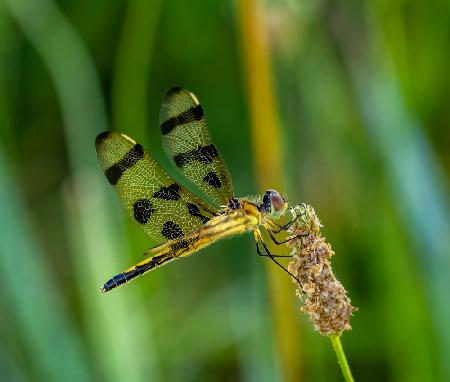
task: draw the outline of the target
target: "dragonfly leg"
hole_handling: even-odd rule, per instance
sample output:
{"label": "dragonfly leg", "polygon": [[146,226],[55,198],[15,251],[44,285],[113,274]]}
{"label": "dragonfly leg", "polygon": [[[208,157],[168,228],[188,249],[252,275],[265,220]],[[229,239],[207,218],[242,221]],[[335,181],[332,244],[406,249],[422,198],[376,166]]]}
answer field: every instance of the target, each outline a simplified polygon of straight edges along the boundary
{"label": "dragonfly leg", "polygon": [[289,242],[296,239],[308,236],[309,234],[310,233],[296,235],[288,238],[288,239],[282,241],[278,241],[274,236],[274,233],[276,232],[269,230],[271,229],[267,229],[267,231],[272,241],[277,245],[281,245]]}
{"label": "dragonfly leg", "polygon": [[260,256],[268,256],[273,262],[287,273],[293,278],[300,284],[300,280],[295,276],[286,268],[280,263],[277,261],[275,257],[285,257],[283,256],[278,256],[271,254],[271,253],[267,247],[264,242],[261,242],[262,245],[266,253],[267,254],[261,254],[258,244],[257,242],[257,251]]}
{"label": "dragonfly leg", "polygon": [[[257,242],[256,245],[257,254],[260,256],[264,257],[268,257],[270,256],[266,253],[262,253],[260,250],[259,246],[259,242]],[[273,257],[278,258],[290,258],[293,256],[291,255],[277,255],[271,254]]]}
{"label": "dragonfly leg", "polygon": [[287,229],[293,224],[301,217],[304,215],[297,215],[297,216],[285,224],[284,225],[280,225],[274,222],[271,222],[278,227],[278,230],[272,232],[276,234],[277,234]]}

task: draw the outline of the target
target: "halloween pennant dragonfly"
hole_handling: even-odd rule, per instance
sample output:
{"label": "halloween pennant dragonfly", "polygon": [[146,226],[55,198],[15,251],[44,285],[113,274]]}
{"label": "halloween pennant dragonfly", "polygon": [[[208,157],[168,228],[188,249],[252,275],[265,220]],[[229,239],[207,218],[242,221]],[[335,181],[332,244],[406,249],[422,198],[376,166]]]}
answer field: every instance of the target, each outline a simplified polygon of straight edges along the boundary
{"label": "halloween pennant dragonfly", "polygon": [[[201,190],[218,208],[206,202],[173,180],[142,146],[126,135],[115,132],[104,132],[98,135],[95,143],[99,161],[109,183],[114,186],[124,207],[130,217],[155,241],[155,246],[146,252],[147,258],[110,279],[101,288],[101,292],[107,292],[149,271],[175,260],[189,255],[220,239],[249,231],[253,232],[257,245],[258,254],[268,256],[280,266],[264,243],[261,228],[265,229],[276,244],[283,244],[276,241],[274,234],[281,232],[285,228],[274,222],[286,213],[288,206],[287,198],[282,194],[274,190],[269,190],[261,197],[252,200],[234,197],[230,176],[226,166],[216,147],[211,140],[202,108],[196,96],[188,90],[176,87],[168,91],[162,103],[160,114],[160,127],[164,148],[176,166],[187,179]],[[259,244],[264,245],[265,255],[260,252]]]}

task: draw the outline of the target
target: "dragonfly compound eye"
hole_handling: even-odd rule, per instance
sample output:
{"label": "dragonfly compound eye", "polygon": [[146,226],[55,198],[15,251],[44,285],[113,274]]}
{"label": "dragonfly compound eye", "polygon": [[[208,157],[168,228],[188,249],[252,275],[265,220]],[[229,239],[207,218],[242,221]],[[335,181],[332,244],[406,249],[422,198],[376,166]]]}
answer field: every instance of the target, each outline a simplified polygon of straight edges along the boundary
{"label": "dragonfly compound eye", "polygon": [[269,198],[270,196],[270,203],[271,207],[269,211],[272,217],[277,218],[281,217],[286,212],[288,204],[286,198],[281,194],[277,191],[273,190],[269,190],[266,194],[270,191]]}

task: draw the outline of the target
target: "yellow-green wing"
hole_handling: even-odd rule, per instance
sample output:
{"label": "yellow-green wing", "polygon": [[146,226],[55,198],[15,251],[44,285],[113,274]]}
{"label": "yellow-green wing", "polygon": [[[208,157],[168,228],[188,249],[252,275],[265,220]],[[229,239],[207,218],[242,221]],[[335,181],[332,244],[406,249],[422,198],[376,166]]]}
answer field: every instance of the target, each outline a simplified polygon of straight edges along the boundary
{"label": "yellow-green wing", "polygon": [[102,168],[110,184],[114,186],[123,205],[132,219],[153,239],[155,245],[179,238],[200,228],[216,214],[217,210],[205,203],[196,196],[174,181],[154,159],[137,143],[126,135],[115,132],[104,132],[97,136],[96,141],[97,155]]}
{"label": "yellow-green wing", "polygon": [[160,114],[160,127],[164,146],[168,155],[185,177],[200,189],[218,205],[228,205],[233,196],[232,185],[228,170],[216,147],[212,142],[202,108],[196,96],[188,90],[176,87],[167,92],[162,104]]}

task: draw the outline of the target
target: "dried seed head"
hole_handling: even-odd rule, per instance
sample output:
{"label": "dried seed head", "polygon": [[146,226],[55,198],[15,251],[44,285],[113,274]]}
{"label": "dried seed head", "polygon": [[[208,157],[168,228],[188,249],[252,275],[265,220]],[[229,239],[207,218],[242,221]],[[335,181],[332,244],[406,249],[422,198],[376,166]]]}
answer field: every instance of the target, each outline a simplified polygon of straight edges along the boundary
{"label": "dried seed head", "polygon": [[351,330],[349,321],[352,313],[358,309],[353,307],[345,289],[332,273],[330,259],[334,254],[330,246],[320,234],[321,225],[312,206],[302,204],[291,209],[291,212],[296,219],[289,229],[290,236],[296,238],[287,242],[292,250],[293,259],[288,266],[289,271],[296,277],[297,288],[296,293],[304,303],[302,311],[308,314],[313,322],[316,329],[323,335],[340,334],[345,330]]}

